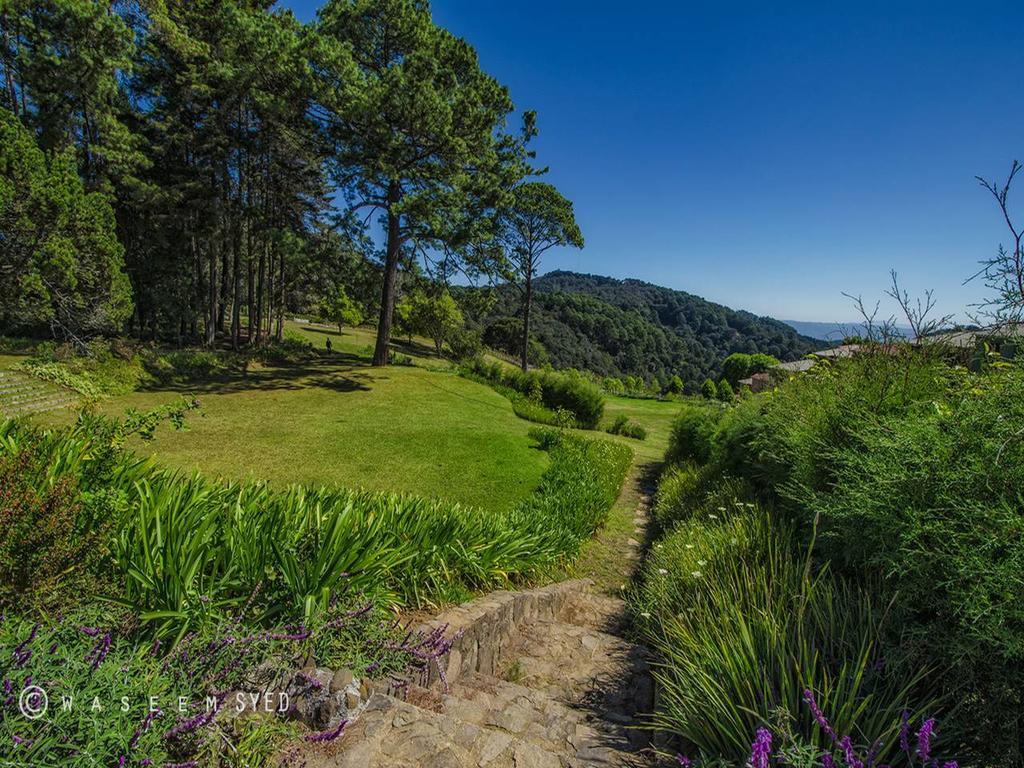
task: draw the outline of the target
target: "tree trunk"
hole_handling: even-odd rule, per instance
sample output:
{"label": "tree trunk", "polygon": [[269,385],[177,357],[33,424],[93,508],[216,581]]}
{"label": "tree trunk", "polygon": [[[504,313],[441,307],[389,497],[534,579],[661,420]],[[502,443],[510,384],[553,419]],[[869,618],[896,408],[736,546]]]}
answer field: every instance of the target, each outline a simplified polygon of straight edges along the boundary
{"label": "tree trunk", "polygon": [[397,181],[393,181],[389,184],[388,195],[388,228],[386,248],[384,276],[380,315],[378,324],[376,344],[373,359],[373,366],[384,366],[388,364],[390,338],[395,300],[397,274],[401,245],[400,217],[392,207],[401,200],[401,189]]}
{"label": "tree trunk", "polygon": [[283,328],[286,296],[285,277],[285,263],[284,254],[283,250],[279,257],[279,296],[277,321],[276,338],[279,343],[283,341]]}
{"label": "tree trunk", "polygon": [[261,245],[258,260],[258,267],[255,326],[256,330],[256,343],[259,344],[262,340],[262,325],[264,302],[264,292],[266,265],[266,249]]}
{"label": "tree trunk", "polygon": [[532,300],[532,278],[533,270],[531,264],[526,271],[525,280],[524,310],[523,319],[523,329],[521,355],[521,368],[524,373],[528,371],[528,347],[530,328],[530,319]]}
{"label": "tree trunk", "polygon": [[235,223],[232,247],[233,252],[232,285],[231,294],[232,314],[231,333],[233,350],[238,351],[240,343],[240,335],[241,323],[240,319],[241,289],[240,253],[241,249],[241,221]]}
{"label": "tree trunk", "polygon": [[205,340],[206,346],[212,347],[215,341],[216,327],[218,312],[218,291],[217,268],[217,255],[215,249],[211,247],[209,249],[209,296],[208,301],[209,303],[205,331]]}

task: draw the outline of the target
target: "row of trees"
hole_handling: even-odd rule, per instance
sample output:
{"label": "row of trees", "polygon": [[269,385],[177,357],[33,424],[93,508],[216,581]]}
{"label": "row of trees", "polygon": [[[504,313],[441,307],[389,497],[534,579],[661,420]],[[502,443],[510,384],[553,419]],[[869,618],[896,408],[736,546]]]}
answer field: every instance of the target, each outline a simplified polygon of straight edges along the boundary
{"label": "row of trees", "polygon": [[[514,107],[507,89],[483,71],[471,46],[435,24],[424,0],[329,0],[308,26],[266,0],[3,0],[0,4],[0,96],[4,130],[19,140],[3,148],[2,222],[17,218],[25,234],[23,254],[0,263],[0,277],[18,298],[17,309],[0,316],[5,328],[47,325],[67,337],[104,327],[150,337],[256,343],[281,332],[285,310],[321,306],[352,319],[353,307],[336,307],[340,293],[352,296],[359,314],[378,313],[375,364],[384,365],[404,277],[421,269],[442,288],[455,275],[522,285],[524,339],[528,338],[532,284],[542,255],[552,247],[584,244],[568,200],[541,180],[529,144],[537,132],[534,113],[526,112],[513,130]],[[68,280],[44,297],[48,257],[34,245],[52,224],[31,211],[12,211],[10,190],[20,185],[11,168],[39,165],[39,157],[58,170],[71,163],[81,180],[78,198],[105,201],[114,251],[72,237],[59,262],[65,273],[108,273],[120,260],[131,282],[130,301],[115,277],[89,286]],[[59,307],[77,304],[94,310],[88,323]]]}

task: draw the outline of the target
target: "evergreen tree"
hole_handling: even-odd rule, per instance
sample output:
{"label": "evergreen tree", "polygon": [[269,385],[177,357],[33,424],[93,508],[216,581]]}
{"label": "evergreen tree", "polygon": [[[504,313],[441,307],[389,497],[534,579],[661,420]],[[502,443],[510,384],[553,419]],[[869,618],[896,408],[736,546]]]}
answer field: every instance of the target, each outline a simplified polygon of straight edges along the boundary
{"label": "evergreen tree", "polygon": [[70,147],[47,157],[14,114],[0,108],[0,296],[0,327],[32,328],[47,324],[56,336],[78,341],[93,333],[118,331],[131,310],[130,286],[123,270],[123,249],[116,236],[114,214],[107,198],[99,192],[87,192],[78,173],[73,151]]}
{"label": "evergreen tree", "polygon": [[524,373],[528,368],[528,352],[530,333],[530,319],[533,297],[533,281],[538,274],[541,256],[555,246],[583,247],[583,237],[576,223],[571,202],[562,196],[552,185],[540,182],[526,182],[514,187],[508,206],[501,211],[501,235],[511,269],[510,275],[522,292],[522,336],[520,365]]}
{"label": "evergreen tree", "polygon": [[718,399],[724,402],[732,402],[735,398],[735,394],[733,388],[727,379],[723,378],[717,385],[717,393]]}
{"label": "evergreen tree", "polygon": [[428,4],[420,0],[330,0],[319,14],[318,31],[322,38],[316,67],[335,90],[325,99],[334,146],[335,179],[346,193],[354,211],[381,212],[385,234],[383,280],[374,364],[386,366],[400,264],[432,248],[442,248],[452,259],[471,259],[478,251],[470,246],[482,235],[466,212],[484,210],[496,203],[516,161],[515,144],[500,136],[498,131],[513,107],[506,89],[480,69],[475,51],[465,42],[433,24]]}

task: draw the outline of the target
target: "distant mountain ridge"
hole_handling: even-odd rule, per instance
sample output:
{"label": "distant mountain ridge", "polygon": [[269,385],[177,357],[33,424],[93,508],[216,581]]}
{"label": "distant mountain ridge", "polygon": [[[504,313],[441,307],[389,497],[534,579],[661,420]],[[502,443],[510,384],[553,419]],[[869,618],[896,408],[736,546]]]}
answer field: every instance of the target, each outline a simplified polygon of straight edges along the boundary
{"label": "distant mountain ridge", "polygon": [[[810,321],[782,320],[785,324],[789,325],[802,335],[831,342],[839,342],[847,336],[862,334],[864,329],[863,323],[857,322],[841,323]],[[896,326],[895,330],[904,336],[910,337],[912,333],[908,327]]]}
{"label": "distant mountain ridge", "polygon": [[[770,354],[784,361],[794,360],[823,346],[822,341],[802,335],[784,322],[711,302],[695,295],[632,279],[621,279],[556,270],[536,279],[531,336],[542,344],[551,363],[558,368],[572,367],[590,370],[604,376],[636,376],[665,383],[674,375],[679,375],[689,390],[695,391],[706,377],[720,378],[722,360],[733,352]],[[520,293],[514,286],[498,287],[494,304],[478,322],[489,344],[498,345],[507,338],[506,351],[513,352],[514,334],[506,333],[522,309]]]}

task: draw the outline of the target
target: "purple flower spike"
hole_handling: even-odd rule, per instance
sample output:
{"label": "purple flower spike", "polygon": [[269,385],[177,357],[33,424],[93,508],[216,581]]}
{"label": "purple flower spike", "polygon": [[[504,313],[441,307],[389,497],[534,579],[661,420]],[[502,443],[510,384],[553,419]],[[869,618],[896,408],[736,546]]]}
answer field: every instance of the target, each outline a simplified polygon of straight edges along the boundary
{"label": "purple flower spike", "polygon": [[918,753],[922,761],[927,763],[931,756],[931,742],[933,735],[936,720],[933,718],[929,718],[922,724],[921,728],[918,732]]}
{"label": "purple flower spike", "polygon": [[837,734],[825,717],[817,703],[812,689],[805,689],[803,693],[803,698],[808,705],[819,728],[830,738],[834,744],[837,740]]}
{"label": "purple flower spike", "polygon": [[684,768],[692,768],[693,764],[691,759],[681,754],[677,754],[676,757],[677,762]]}
{"label": "purple flower spike", "polygon": [[822,757],[821,768],[837,768],[833,757],[829,754],[824,754]]}
{"label": "purple flower spike", "polygon": [[756,733],[756,737],[751,748],[751,755],[749,761],[750,768],[769,768],[769,762],[771,755],[772,739],[772,735],[770,731],[764,728],[759,728]]}
{"label": "purple flower spike", "polygon": [[910,751],[909,740],[910,726],[909,713],[905,710],[901,716],[901,722],[899,742],[900,742],[900,749],[909,756]]}
{"label": "purple flower spike", "polygon": [[852,742],[849,736],[845,736],[839,741],[839,745],[842,750],[845,764],[848,768],[865,768],[863,763],[857,756],[853,748]]}
{"label": "purple flower spike", "polygon": [[347,724],[347,720],[342,720],[337,727],[331,730],[310,734],[305,737],[307,741],[316,743],[333,741],[342,734]]}

